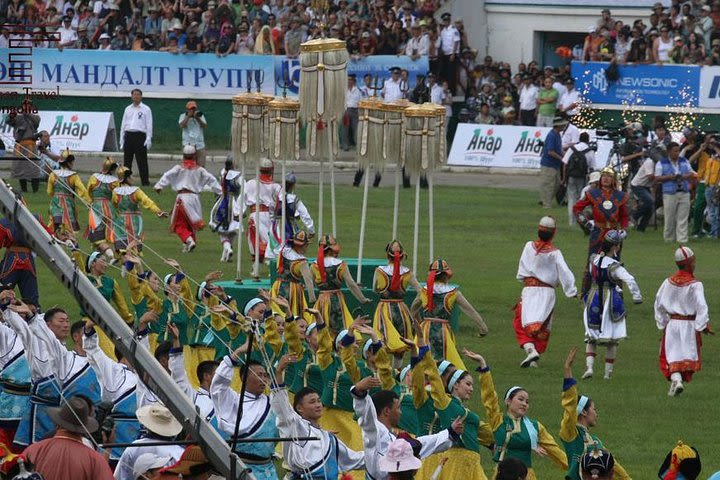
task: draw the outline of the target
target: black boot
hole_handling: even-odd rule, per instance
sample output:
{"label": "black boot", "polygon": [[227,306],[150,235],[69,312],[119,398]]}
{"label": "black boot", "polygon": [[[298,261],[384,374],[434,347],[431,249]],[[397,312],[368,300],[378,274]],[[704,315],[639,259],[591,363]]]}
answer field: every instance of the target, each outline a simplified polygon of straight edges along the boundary
{"label": "black boot", "polygon": [[380,173],[376,173],[374,179],[373,183],[373,187],[378,187],[381,181],[382,177]]}
{"label": "black boot", "polygon": [[423,189],[428,189],[428,184],[427,177],[424,175],[423,174],[420,178],[420,187]]}
{"label": "black boot", "polygon": [[27,193],[28,191],[27,184],[27,180],[23,179],[20,179],[19,181],[20,187],[22,192]]}
{"label": "black boot", "polygon": [[405,173],[405,169],[403,166],[402,170],[403,186],[403,188],[410,188],[411,186],[410,181],[410,177]]}
{"label": "black boot", "polygon": [[32,179],[31,182],[32,191],[33,193],[37,193],[39,189],[40,181],[39,177],[35,179]]}
{"label": "black boot", "polygon": [[361,181],[364,174],[364,169],[360,168],[356,171],[354,179],[353,184],[354,187],[358,187]]}

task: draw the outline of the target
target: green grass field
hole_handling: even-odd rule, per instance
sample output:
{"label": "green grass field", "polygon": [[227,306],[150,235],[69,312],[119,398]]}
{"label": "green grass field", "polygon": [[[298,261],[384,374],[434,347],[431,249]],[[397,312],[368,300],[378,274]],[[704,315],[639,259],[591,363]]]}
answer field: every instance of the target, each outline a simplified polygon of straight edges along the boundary
{"label": "green grass field", "polygon": [[[459,345],[482,353],[491,365],[500,396],[509,385],[525,385],[531,396],[530,415],[543,423],[556,438],[562,412],[560,404],[563,360],[571,345],[583,346],[581,302],[558,295],[552,338],[538,369],[521,370],[518,365],[525,356],[514,340],[511,309],[518,297],[522,286],[515,280],[518,258],[525,241],[534,238],[538,219],[545,213],[537,204],[536,192],[492,189],[441,187],[435,189],[435,256],[448,260],[460,288],[486,320],[491,333],[481,340],[466,319],[461,320],[461,331],[457,333]],[[645,300],[642,305],[627,304],[629,337],[620,346],[613,379],[607,382],[601,377],[579,383],[580,392],[593,397],[599,409],[598,434],[635,479],[653,479],[665,455],[679,439],[696,447],[703,457],[703,480],[720,468],[720,457],[714,431],[718,411],[717,394],[720,390],[718,337],[704,337],[703,369],[680,397],[667,397],[668,385],[656,366],[661,335],[654,324],[653,297],[663,279],[674,271],[673,253],[676,246],[663,243],[661,231],[650,229],[644,235],[631,231],[623,251],[624,264],[637,279]],[[192,277],[198,279],[211,270],[224,270],[226,280],[234,279],[234,264],[219,264],[220,246],[216,236],[207,230],[200,233],[198,248],[190,255],[181,255],[179,239],[168,232],[168,222],[146,215],[146,243],[163,255],[178,259]],[[382,258],[392,227],[392,188],[371,190],[365,258]],[[337,187],[338,236],[343,256],[356,257],[360,224],[361,190],[350,187]],[[567,209],[557,207],[550,212],[560,221],[555,243],[561,249],[579,284],[588,244],[580,229],[567,227]],[[717,292],[720,276],[717,259],[718,243],[702,239],[691,244],[698,258],[697,276],[703,281],[712,317],[720,307]],[[56,303],[67,307],[77,319],[78,306],[43,265],[39,266],[41,300],[45,309]],[[412,265],[412,234],[414,190],[402,190],[399,235],[409,253],[408,265]],[[418,266],[420,281],[424,279],[429,257],[427,245],[427,196],[422,192],[423,209]],[[548,461],[535,457],[534,463],[539,479],[561,478],[560,472]],[[299,185],[299,194],[316,217],[317,186]],[[32,210],[46,213],[48,200],[43,194],[27,195]],[[167,192],[154,197],[164,209],[171,210],[174,194]],[[161,273],[165,271],[160,260],[148,252],[144,258]],[[471,408],[483,415],[477,387]],[[579,355],[574,373],[579,377],[584,369],[584,356]],[[213,200],[209,193],[202,196],[206,217]],[[491,465],[489,452],[482,451],[483,464],[489,474]],[[603,350],[599,351],[596,372],[602,372]],[[249,273],[249,257],[245,251],[245,274]],[[329,204],[324,223],[329,227]],[[82,226],[87,225],[86,215],[82,215]]]}

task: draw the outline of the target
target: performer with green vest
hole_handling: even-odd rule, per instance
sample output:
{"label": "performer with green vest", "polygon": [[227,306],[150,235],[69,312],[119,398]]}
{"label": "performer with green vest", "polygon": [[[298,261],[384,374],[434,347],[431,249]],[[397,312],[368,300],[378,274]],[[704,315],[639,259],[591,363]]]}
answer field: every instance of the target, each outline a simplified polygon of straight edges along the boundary
{"label": "performer with green vest", "polygon": [[[442,466],[441,480],[449,480],[459,478],[466,480],[487,480],[481,464],[480,446],[492,447],[493,435],[489,425],[482,421],[478,415],[466,407],[465,403],[471,398],[473,391],[473,378],[471,373],[460,369],[455,370],[446,386],[431,353],[424,332],[420,329],[418,333],[418,355],[412,360],[413,384],[420,382],[424,383],[424,376],[429,381],[430,387],[429,397],[435,411],[435,417],[430,432],[440,431],[451,426],[458,417],[464,421],[464,429],[459,442],[445,453],[432,455],[425,459],[416,477],[420,479],[429,479],[441,464]],[[419,410],[418,414],[421,418],[424,414]],[[414,387],[414,393],[419,391]],[[428,434],[423,430],[422,435]],[[469,357],[471,352],[466,351]]]}
{"label": "performer with green vest", "polygon": [[[125,278],[130,292],[130,299],[135,311],[137,319],[141,318],[146,311],[151,310],[159,316],[162,312],[162,306],[163,302],[158,293],[160,289],[161,280],[156,273],[151,270],[144,270],[142,262],[135,249],[135,244],[131,242],[124,257]],[[149,338],[150,352],[154,352],[157,345],[157,333],[150,333]]]}
{"label": "performer with green vest", "polygon": [[454,332],[452,331],[450,322],[456,305],[477,324],[479,336],[484,336],[489,332],[482,317],[477,311],[465,298],[459,290],[457,286],[453,286],[448,283],[453,273],[448,263],[440,258],[430,265],[426,286],[420,290],[411,308],[411,312],[419,312],[422,319],[422,329],[429,343],[433,355],[436,360],[447,360],[460,369],[465,369],[464,363],[457,351]]}
{"label": "performer with green vest", "polygon": [[338,258],[340,251],[340,246],[332,235],[323,235],[320,240],[316,262],[310,266],[313,273],[313,280],[319,291],[319,295],[314,307],[321,312],[333,337],[343,330],[349,328],[353,321],[352,315],[347,306],[344,295],[341,289],[344,283],[355,297],[361,304],[371,303],[370,299],[366,298],[352,277],[346,262]]}
{"label": "performer with green vest", "polygon": [[[604,448],[602,443],[598,437],[590,433],[589,429],[595,426],[597,421],[597,413],[593,400],[584,395],[578,396],[577,383],[572,374],[572,367],[578,348],[572,347],[566,359],[564,366],[564,375],[562,399],[563,413],[559,435],[567,456],[569,467],[564,479],[573,480],[582,480],[580,469],[580,460],[584,454],[590,451]],[[622,466],[616,460],[614,470],[614,480],[627,480],[631,478]]]}
{"label": "performer with green vest", "polygon": [[481,398],[486,412],[487,419],[494,433],[495,445],[494,461],[499,462],[506,458],[516,458],[522,461],[528,468],[527,480],[537,480],[532,465],[532,452],[549,459],[565,473],[568,469],[568,463],[566,454],[558,445],[555,440],[542,424],[526,415],[529,404],[529,394],[525,389],[519,386],[509,387],[504,396],[504,401],[506,405],[506,413],[502,413],[499,406],[499,402],[490,370],[484,358],[476,353],[471,357],[480,363]]}

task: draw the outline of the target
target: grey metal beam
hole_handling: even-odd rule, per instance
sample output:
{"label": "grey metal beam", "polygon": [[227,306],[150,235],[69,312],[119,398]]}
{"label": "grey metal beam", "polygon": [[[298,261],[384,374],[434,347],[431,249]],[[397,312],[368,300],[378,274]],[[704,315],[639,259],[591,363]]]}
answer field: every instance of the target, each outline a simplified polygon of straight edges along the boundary
{"label": "grey metal beam", "polygon": [[25,236],[26,242],[60,281],[73,295],[92,321],[101,328],[125,357],[129,359],[141,379],[146,372],[149,377],[147,385],[156,394],[202,448],[206,456],[220,474],[230,480],[255,479],[250,472],[213,428],[197,412],[195,407],[145,347],[138,342],[133,332],[81,271],[77,269],[74,263],[61,246],[57,244],[26,207],[16,200],[15,194],[4,182],[0,180],[0,209],[7,218],[15,223]]}

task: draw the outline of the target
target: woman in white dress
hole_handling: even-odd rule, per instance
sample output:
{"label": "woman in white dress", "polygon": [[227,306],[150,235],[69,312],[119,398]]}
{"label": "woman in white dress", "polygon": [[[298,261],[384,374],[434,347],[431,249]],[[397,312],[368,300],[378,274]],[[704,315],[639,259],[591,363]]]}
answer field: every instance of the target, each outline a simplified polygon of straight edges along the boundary
{"label": "woman in white dress", "polygon": [[616,258],[625,235],[623,231],[611,230],[606,234],[600,253],[591,256],[589,267],[593,283],[585,299],[584,319],[586,350],[586,370],[582,378],[584,379],[592,377],[597,345],[606,346],[604,379],[611,378],[619,341],[627,336],[626,325],[626,313],[623,298],[623,284],[627,284],[633,299],[633,303],[642,303],[642,296],[638,285],[634,278]]}

